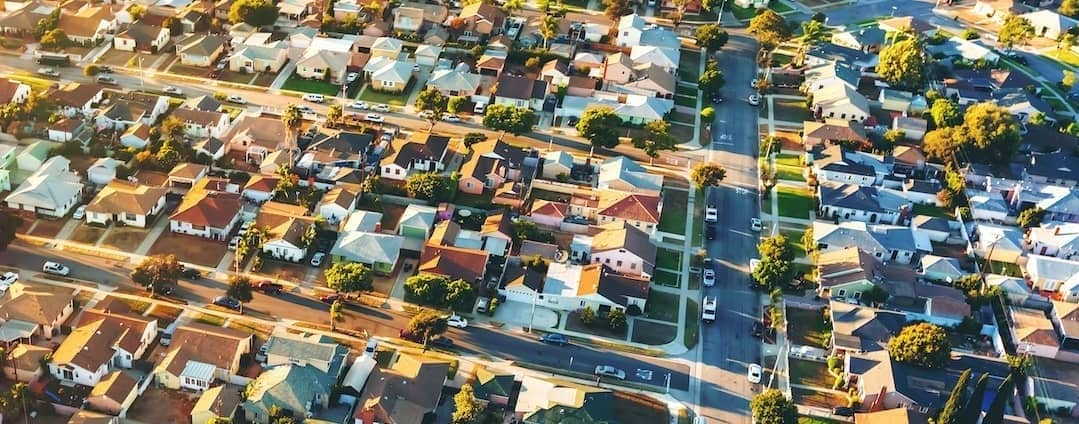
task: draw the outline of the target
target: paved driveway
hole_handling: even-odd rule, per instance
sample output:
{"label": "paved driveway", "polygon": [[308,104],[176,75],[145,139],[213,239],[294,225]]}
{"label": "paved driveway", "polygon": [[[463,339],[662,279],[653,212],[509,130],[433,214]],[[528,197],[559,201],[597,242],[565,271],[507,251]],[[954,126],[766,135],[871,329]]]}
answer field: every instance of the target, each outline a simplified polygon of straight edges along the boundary
{"label": "paved driveway", "polygon": [[541,306],[536,305],[534,315],[532,312],[532,304],[528,303],[513,301],[506,301],[498,306],[495,312],[494,319],[498,321],[513,325],[528,327],[530,316],[532,317],[532,327],[540,329],[550,328],[554,328],[558,326],[559,317],[557,313],[551,310]]}

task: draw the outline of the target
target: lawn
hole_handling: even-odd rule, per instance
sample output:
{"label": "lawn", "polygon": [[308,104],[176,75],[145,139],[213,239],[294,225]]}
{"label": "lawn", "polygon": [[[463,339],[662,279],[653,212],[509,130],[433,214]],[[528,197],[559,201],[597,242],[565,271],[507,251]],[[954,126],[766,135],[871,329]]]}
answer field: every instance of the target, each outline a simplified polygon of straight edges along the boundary
{"label": "lawn", "polygon": [[675,323],[677,322],[680,296],[675,294],[652,289],[649,293],[644,312],[644,316],[654,319]]}
{"label": "lawn", "polygon": [[830,340],[831,326],[825,322],[823,312],[819,309],[787,308],[786,312],[787,316],[786,318],[788,325],[788,338],[792,344],[816,347],[827,347]]}
{"label": "lawn", "polygon": [[796,168],[785,166],[776,166],[776,172],[777,178],[781,180],[802,182],[806,181],[801,168]]}
{"label": "lawn", "polygon": [[834,378],[828,372],[826,363],[791,358],[789,361],[791,383],[794,384],[831,388]]}
{"label": "lawn", "polygon": [[796,257],[801,257],[806,255],[805,247],[801,240],[805,232],[806,231],[790,230],[784,229],[779,231],[788,238],[791,247]]}
{"label": "lawn", "polygon": [[840,424],[843,422],[825,418],[817,417],[803,416],[799,416],[798,419],[797,424]]}
{"label": "lawn", "polygon": [[155,305],[148,315],[149,316],[157,319],[159,329],[160,328],[166,328],[176,320],[183,311],[182,309],[165,305],[160,303]]}
{"label": "lawn", "polygon": [[810,219],[809,211],[814,210],[814,200],[811,192],[807,189],[801,189],[784,186],[778,186],[773,189],[777,190],[778,204],[779,215],[793,218]]}
{"label": "lawn", "polygon": [[670,249],[660,248],[657,252],[656,267],[674,270],[681,270],[681,252],[670,250]]}
{"label": "lawn", "polygon": [[262,72],[257,74],[255,78],[251,83],[251,84],[264,87],[269,87],[277,77],[277,74],[273,73],[266,72]]}
{"label": "lawn", "polygon": [[[694,136],[694,129],[693,124],[685,125],[679,124],[675,124],[671,126],[669,133],[672,136],[677,140],[691,140]],[[703,141],[706,139],[702,137],[702,138],[697,139]]]}
{"label": "lawn", "polygon": [[672,121],[682,122],[690,125],[694,125],[696,120],[696,115],[691,113],[685,113],[672,110],[670,117]]}
{"label": "lawn", "polygon": [[130,252],[134,252],[146,237],[149,231],[137,228],[131,228],[115,227],[102,242],[102,245],[121,251]]}
{"label": "lawn", "polygon": [[654,276],[654,281],[658,284],[670,287],[679,288],[680,286],[680,276],[679,274],[660,269],[656,269]]}
{"label": "lawn", "polygon": [[175,254],[180,261],[187,262],[209,267],[216,267],[225,255],[227,251],[227,245],[223,242],[213,241],[198,237],[178,234],[165,231],[158,239],[150,249],[150,254]]}
{"label": "lawn", "polygon": [[[703,205],[699,202],[695,204],[692,221],[693,225],[692,230],[692,242],[694,246],[701,244],[704,237],[703,217],[704,209]],[[701,193],[699,190],[696,198],[703,198]]]}
{"label": "lawn", "polygon": [[1023,278],[1023,273],[1019,266],[1015,264],[997,261],[990,261],[988,268],[989,268],[989,273],[1009,276],[1019,278]]}
{"label": "lawn", "polygon": [[673,341],[677,333],[676,326],[657,323],[641,320],[636,320],[633,325],[633,331],[631,337],[631,342],[641,343],[654,346],[663,345]]}
{"label": "lawn", "polygon": [[680,85],[676,87],[676,94],[683,96],[695,97],[698,96],[698,89],[692,87]]}
{"label": "lawn", "polygon": [[914,215],[922,215],[950,219],[953,217],[943,208],[934,205],[914,203],[913,210]]}
{"label": "lawn", "polygon": [[752,18],[756,15],[756,8],[743,8],[736,5],[731,5],[731,10],[735,17],[740,20],[748,20]]}
{"label": "lawn", "polygon": [[454,200],[454,203],[464,206],[482,209],[490,209],[492,205],[492,200],[495,192],[485,190],[483,194],[476,195],[462,192],[458,192]]}
{"label": "lawn", "polygon": [[105,228],[91,226],[81,222],[72,234],[71,233],[70,241],[87,244],[93,244],[97,242],[105,232]]}
{"label": "lawn", "polygon": [[774,66],[784,66],[788,64],[793,60],[793,56],[782,54],[777,53],[772,55],[772,62]]}
{"label": "lawn", "polygon": [[137,299],[125,298],[114,298],[117,300],[129,306],[132,312],[140,315],[145,312],[150,308],[151,304],[148,302]]}
{"label": "lawn", "polygon": [[794,10],[789,6],[782,2],[776,1],[772,1],[768,8],[778,13],[782,13]]}
{"label": "lawn", "polygon": [[[297,74],[293,74],[285,81],[281,88],[287,90],[309,93],[323,94],[327,96],[335,96],[341,92],[340,86],[322,80],[306,79],[299,76]],[[252,76],[248,76],[249,81]]]}
{"label": "lawn", "polygon": [[780,154],[776,156],[776,164],[780,166],[784,166],[800,168],[802,167],[801,159],[798,155],[786,154]]}
{"label": "lawn", "polygon": [[178,60],[175,64],[168,68],[168,73],[199,78],[204,78],[208,77],[210,71],[206,68],[181,64]]}
{"label": "lawn", "polygon": [[773,99],[773,109],[776,120],[800,123],[813,119],[813,115],[806,107],[804,101],[785,99]]}
{"label": "lawn", "polygon": [[697,98],[680,95],[676,95],[674,99],[676,105],[694,108],[697,106]]}
{"label": "lawn", "polygon": [[687,298],[686,301],[685,321],[684,342],[685,346],[689,349],[694,348],[698,341],[699,335],[699,317],[698,304],[696,301]]}
{"label": "lawn", "polygon": [[1070,65],[1075,67],[1079,67],[1079,56],[1075,53],[1068,50],[1053,49],[1052,52],[1045,53],[1045,55],[1055,59],[1065,64]]}
{"label": "lawn", "polygon": [[695,49],[683,49],[680,56],[679,71],[679,78],[683,81],[694,83],[698,83],[700,72],[701,58],[700,51]]}
{"label": "lawn", "polygon": [[219,327],[224,325],[225,318],[218,315],[208,314],[203,313],[198,315],[194,320],[200,322],[210,325]]}
{"label": "lawn", "polygon": [[405,106],[410,94],[415,86],[415,81],[410,81],[404,91],[400,93],[394,93],[380,92],[370,89],[370,84],[364,87],[358,98],[359,100],[363,100],[368,102],[385,104],[395,106]]}
{"label": "lawn", "polygon": [[688,192],[681,190],[664,190],[663,195],[664,203],[660,218],[659,226],[659,230],[664,232],[681,235],[685,233],[686,229],[686,213],[688,202]]}

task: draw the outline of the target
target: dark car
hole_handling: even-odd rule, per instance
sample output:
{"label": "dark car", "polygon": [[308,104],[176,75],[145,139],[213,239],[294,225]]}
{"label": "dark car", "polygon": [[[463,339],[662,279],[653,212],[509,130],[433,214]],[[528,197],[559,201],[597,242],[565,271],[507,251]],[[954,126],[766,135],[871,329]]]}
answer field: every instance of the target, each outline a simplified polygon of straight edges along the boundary
{"label": "dark car", "polygon": [[555,345],[564,346],[568,343],[568,338],[561,334],[553,333],[549,333],[541,336],[540,341],[544,343],[555,344]]}
{"label": "dark car", "polygon": [[707,240],[714,240],[716,237],[716,231],[714,227],[710,225],[706,227],[705,231],[705,235]]}
{"label": "dark car", "polygon": [[98,68],[99,73],[113,73],[113,71],[111,67],[102,65],[99,65]]}
{"label": "dark car", "polygon": [[258,290],[263,292],[267,294],[277,295],[283,293],[284,286],[280,284],[272,282],[268,280],[264,280],[255,284],[254,287]]}
{"label": "dark car", "polygon": [[572,117],[567,118],[566,124],[570,126],[574,126],[579,122],[579,118],[574,116],[570,116]]}
{"label": "dark car", "polygon": [[1010,60],[1024,65],[1028,65],[1028,60],[1024,55],[1014,52],[1006,53],[1006,57]]}
{"label": "dark car", "polygon": [[319,300],[325,303],[334,303],[334,302],[342,299],[341,295],[336,293],[334,294],[326,295],[319,297]]}
{"label": "dark car", "polygon": [[197,269],[193,268],[189,268],[183,267],[181,270],[181,274],[184,278],[191,279],[196,279],[201,277],[201,272]]}
{"label": "dark car", "polygon": [[717,92],[712,95],[712,102],[716,104],[724,102],[721,94]]}
{"label": "dark car", "polygon": [[454,348],[454,341],[444,336],[439,336],[434,338],[429,341],[429,345],[445,348]]}
{"label": "dark car", "polygon": [[760,321],[756,321],[753,323],[752,330],[752,335],[755,337],[759,338],[763,338],[763,325]]}
{"label": "dark car", "polygon": [[238,310],[241,308],[241,303],[237,300],[233,298],[225,296],[218,296],[213,299],[213,304],[219,306],[231,309]]}
{"label": "dark car", "polygon": [[411,341],[417,343],[422,343],[422,340],[420,336],[412,333],[407,330],[403,329],[399,331],[399,337],[404,340]]}
{"label": "dark car", "polygon": [[831,410],[833,415],[848,417],[854,416],[855,412],[853,408],[848,407],[844,407],[835,407]]}

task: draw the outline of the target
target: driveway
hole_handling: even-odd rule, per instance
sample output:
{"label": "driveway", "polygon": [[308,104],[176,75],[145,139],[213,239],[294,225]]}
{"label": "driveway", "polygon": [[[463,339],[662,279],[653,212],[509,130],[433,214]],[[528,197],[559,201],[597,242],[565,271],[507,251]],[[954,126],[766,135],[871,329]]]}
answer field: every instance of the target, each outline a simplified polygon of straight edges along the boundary
{"label": "driveway", "polygon": [[530,316],[532,316],[532,327],[541,329],[546,328],[554,328],[558,326],[559,316],[556,312],[541,306],[536,305],[534,317],[532,313],[532,304],[528,303],[512,301],[506,301],[498,306],[495,313],[494,319],[504,323],[528,327]]}

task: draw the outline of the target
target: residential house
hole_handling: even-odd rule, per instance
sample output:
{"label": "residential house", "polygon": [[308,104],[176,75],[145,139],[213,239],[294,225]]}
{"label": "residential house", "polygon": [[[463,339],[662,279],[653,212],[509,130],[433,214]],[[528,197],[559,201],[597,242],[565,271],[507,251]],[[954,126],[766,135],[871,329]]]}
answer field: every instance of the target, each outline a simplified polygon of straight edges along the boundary
{"label": "residential house", "polygon": [[903,182],[902,191],[891,189],[883,189],[897,194],[916,204],[931,205],[941,207],[945,206],[938,197],[938,193],[942,190],[942,184],[935,180],[921,180],[909,179]]}
{"label": "residential house", "polygon": [[[1022,179],[1027,182],[1057,185],[1074,189],[1079,187],[1079,178],[1073,170],[1077,167],[1075,156],[1058,154],[1038,155],[1031,154],[1022,159]],[[1068,218],[1047,216],[1050,219],[1072,222],[1079,222],[1079,214],[1073,213],[1067,214]]]}
{"label": "residential house", "polygon": [[1079,256],[1079,223],[1066,223],[1053,221],[1041,224],[1040,226],[1028,229],[1025,239],[1028,251],[1038,255],[1055,256],[1059,258],[1072,260]]}
{"label": "residential house", "polygon": [[21,104],[29,99],[31,92],[30,86],[20,82],[7,79],[0,79],[0,104]]}
{"label": "residential house", "polygon": [[221,110],[222,102],[210,96],[204,96],[189,98],[183,105],[183,107],[196,110],[205,111],[211,111],[216,112]]}
{"label": "residential house", "polygon": [[427,241],[428,246],[451,246],[456,248],[482,250],[490,254],[502,257],[508,254],[512,246],[512,238],[513,232],[511,220],[505,219],[505,213],[492,213],[485,220],[479,230],[472,230],[462,229],[460,225],[455,222],[443,221],[435,225],[431,238]]}
{"label": "residential house", "polygon": [[[621,92],[672,99],[677,87],[677,81],[674,75],[666,70],[652,64],[642,66],[637,66],[634,70],[633,81],[622,84],[612,84],[608,86],[609,91]],[[587,96],[592,94],[589,90],[595,90],[598,84],[595,79],[573,76],[570,80],[571,95]],[[577,92],[573,92],[576,85]],[[581,89],[587,91],[582,93]]]}
{"label": "residential house", "polygon": [[554,150],[545,154],[540,177],[547,180],[557,180],[559,175],[565,175],[566,179],[570,176],[574,167],[574,159],[571,154],[563,150]]}
{"label": "residential house", "polygon": [[118,370],[114,370],[102,378],[100,382],[94,386],[86,400],[87,407],[92,410],[116,416],[124,416],[139,394],[136,389],[137,381],[129,375]]}
{"label": "residential house", "polygon": [[208,111],[202,111],[184,108],[177,108],[170,116],[174,117],[184,124],[184,135],[194,138],[213,137],[219,138],[223,136],[230,126],[230,119],[229,114],[220,112]]}
{"label": "residential house", "polygon": [[203,11],[192,9],[188,9],[179,13],[178,18],[181,23],[183,34],[194,34],[192,33],[208,30],[212,18]]}
{"label": "residential house", "polygon": [[807,156],[807,161],[811,166],[812,173],[817,177],[818,181],[846,185],[851,184],[871,188],[878,185],[891,171],[890,164],[885,162],[885,158],[864,152],[845,149],[837,144],[823,149],[814,149],[812,156]]}
{"label": "residential house", "polygon": [[253,202],[260,205],[272,199],[274,195],[281,178],[276,176],[260,175],[256,175],[251,177],[244,186],[242,193],[243,198],[248,201]]}
{"label": "residential house", "polygon": [[574,259],[582,262],[601,263],[613,271],[627,275],[638,276],[650,280],[655,270],[655,260],[657,249],[650,239],[649,234],[631,224],[623,223],[602,225],[602,231],[592,236],[577,235],[574,239],[582,242],[571,244],[570,256]]}
{"label": "residential house", "polygon": [[1017,263],[1024,252],[1023,247],[1023,233],[1015,227],[1002,226],[993,224],[977,223],[973,230],[971,237],[974,254],[981,258],[988,257],[994,261],[1010,263]]}
{"label": "residential house", "polygon": [[[461,279],[472,284],[478,284],[483,281],[490,252],[482,249],[482,240],[478,240],[479,234],[466,234],[467,237],[458,237],[460,230],[454,223],[445,221],[434,227],[431,239],[423,247],[418,267],[418,272],[423,273],[443,276],[452,279]],[[463,244],[467,241],[470,247],[459,247],[455,244]]]}
{"label": "residential house", "polygon": [[1074,351],[1079,345],[1079,304],[1059,302],[1055,301],[1049,315],[1056,331],[1061,341],[1061,348]]}
{"label": "residential house", "polygon": [[163,49],[170,39],[169,29],[165,27],[136,22],[123,31],[116,35],[113,39],[113,46],[118,50],[132,52],[138,51],[144,53],[156,54]]}
{"label": "residential house", "polygon": [[494,93],[494,104],[506,105],[521,108],[529,108],[535,111],[542,110],[548,87],[546,81],[509,75],[502,75],[498,79],[493,89]]}
{"label": "residential house", "polygon": [[611,422],[616,420],[616,396],[611,390],[590,385],[579,384],[554,378],[523,376],[520,391],[514,412],[523,422],[530,423],[559,422],[565,417],[585,417],[601,422]]}
{"label": "residential house", "polygon": [[36,214],[58,218],[64,217],[82,199],[83,184],[78,176],[69,169],[71,161],[61,156],[53,156],[46,161],[28,177],[13,191],[4,198],[8,208],[22,210]]}
{"label": "residential house", "polygon": [[357,21],[362,21],[360,20],[366,17],[362,15],[364,6],[361,1],[355,0],[341,0],[334,3],[333,12],[333,18],[339,22],[348,19],[354,19]]}
{"label": "residential house", "polygon": [[[911,175],[915,171],[919,171],[925,168],[926,164],[926,158],[924,153],[921,148],[916,146],[898,145],[893,150],[892,154],[895,167],[894,171],[899,174],[906,175]],[[898,128],[901,122],[897,119],[892,128]]]}
{"label": "residential house", "polygon": [[458,17],[464,21],[464,27],[459,38],[463,41],[478,42],[482,38],[496,35],[502,31],[506,17],[505,13],[497,6],[481,2],[464,6]]}
{"label": "residential house", "polygon": [[352,213],[342,226],[339,237],[330,252],[336,262],[346,261],[366,264],[376,273],[389,276],[395,268],[400,256],[400,252],[405,242],[404,236],[379,233],[380,227],[381,214],[365,211],[357,211]]}
{"label": "residential house", "polygon": [[1048,122],[1055,123],[1054,112],[1053,108],[1047,103],[1039,97],[1030,93],[1023,91],[1014,91],[1016,92],[994,93],[993,98],[997,105],[1007,110],[1022,124],[1029,124],[1034,116],[1039,114]]}
{"label": "residential house", "polygon": [[101,382],[109,372],[117,368],[131,368],[134,360],[141,358],[146,349],[155,339],[157,332],[157,321],[152,318],[146,318],[131,312],[121,301],[106,301],[107,305],[97,306],[104,309],[84,310],[79,323],[56,349],[48,366],[50,374],[60,380],[92,387]]}
{"label": "residential house", "polygon": [[1022,304],[1028,299],[1032,297],[1030,288],[1025,279],[1018,277],[1014,277],[990,273],[984,276],[984,281],[988,287],[996,287],[1000,289],[1008,300],[1009,304]]}
{"label": "residential house", "polygon": [[927,34],[931,32],[935,32],[937,28],[925,20],[916,17],[908,16],[899,16],[882,20],[877,22],[877,26],[887,33],[913,31],[917,34]]}
{"label": "residential house", "polygon": [[333,168],[345,168],[358,169],[364,166],[365,157],[372,146],[374,139],[374,134],[342,130],[338,131],[328,131],[324,129],[315,134],[307,148],[303,151],[297,164],[297,168],[305,168],[311,170],[319,179]]}
{"label": "residential house", "polygon": [[5,363],[3,367],[3,376],[11,381],[17,382],[30,383],[36,381],[42,376],[44,371],[41,364],[52,355],[52,349],[25,343],[19,343],[10,349],[9,358]]}
{"label": "residential house", "polygon": [[484,76],[499,77],[501,74],[505,66],[507,55],[505,51],[501,50],[487,49],[476,62],[475,66],[477,73]]}
{"label": "residential house", "polygon": [[10,344],[19,341],[29,344],[37,336],[50,340],[61,333],[61,327],[72,314],[74,310],[74,290],[64,287],[16,283],[7,287],[11,297],[0,305],[0,341]]}
{"label": "residential house", "polygon": [[115,179],[103,188],[86,206],[86,222],[107,226],[114,222],[133,227],[144,228],[152,224],[155,217],[161,213],[165,206],[165,195],[168,189],[164,187],[153,187],[126,180]]}
{"label": "residential house", "polygon": [[905,264],[911,263],[918,252],[928,252],[932,250],[928,239],[918,240],[917,236],[910,228],[879,224],[875,225],[854,221],[837,224],[815,221],[813,225],[814,238],[821,253],[855,246],[871,254],[882,261],[889,262],[894,261]]}
{"label": "residential house", "polygon": [[435,66],[438,62],[441,56],[442,51],[442,47],[428,44],[422,44],[418,46],[413,54],[414,59],[418,65],[431,66]]}
{"label": "residential house", "polygon": [[1027,277],[1034,288],[1058,300],[1075,303],[1079,302],[1079,262],[1062,259],[1054,257],[1037,255],[1028,255],[1025,267]]}
{"label": "residential house", "polygon": [[539,77],[552,86],[568,85],[570,76],[574,75],[569,66],[569,63],[565,59],[555,58],[557,59],[552,59],[545,63],[541,69]]}
{"label": "residential house", "polygon": [[412,77],[414,64],[408,61],[377,56],[370,59],[364,67],[364,71],[371,83],[371,88],[377,91],[396,93],[404,91]]}
{"label": "residential house", "polygon": [[909,214],[912,204],[906,198],[897,195],[889,190],[863,186],[855,184],[840,184],[827,181],[822,181],[818,186],[819,216],[867,222],[871,224],[882,223],[896,225]]}
{"label": "residential house", "polygon": [[410,139],[402,141],[394,141],[393,151],[384,157],[381,161],[380,174],[382,178],[404,181],[412,172],[440,172],[445,169],[445,165],[449,158],[449,145],[450,137],[428,133],[414,133]]}
{"label": "residential house", "polygon": [[[630,57],[635,67],[643,65],[651,65],[672,74],[676,74],[680,61],[680,50],[676,48],[646,45],[632,46],[630,53]],[[596,70],[602,70],[598,66]],[[601,74],[596,76],[603,76]]]}
{"label": "residential house", "polygon": [[196,35],[182,41],[177,47],[177,52],[180,58],[180,63],[189,66],[208,67],[213,65],[225,50],[225,39],[221,37],[213,35]]}
{"label": "residential house", "polygon": [[167,174],[168,180],[166,183],[169,188],[175,192],[186,192],[192,188],[198,181],[205,177],[209,171],[209,166],[205,165],[190,163],[179,163]]}
{"label": "residential house", "polygon": [[1031,8],[1021,2],[1010,0],[980,0],[975,3],[974,12],[984,16],[994,18],[995,22],[1002,23],[1006,17],[1013,15],[1022,15],[1031,10]]}
{"label": "residential house", "polygon": [[967,189],[966,193],[970,206],[970,210],[975,221],[985,221],[1003,223],[1007,221],[1011,212],[1001,193],[997,192],[989,192],[973,189]]}
{"label": "residential house", "polygon": [[235,419],[238,407],[241,402],[240,391],[231,389],[225,385],[219,385],[210,388],[202,392],[191,411],[191,424],[209,424],[214,420],[220,418],[226,418]]}
{"label": "residential house", "polygon": [[159,385],[172,390],[185,390],[202,391],[210,389],[215,380],[232,383],[239,380],[233,377],[240,376],[242,357],[251,351],[254,336],[247,332],[192,322],[177,327],[174,332],[168,349],[154,370],[154,377]]}
{"label": "residential house", "polygon": [[302,261],[306,258],[309,245],[315,231],[313,218],[306,216],[307,211],[306,207],[282,203],[270,200],[262,205],[255,220],[255,227],[268,229],[268,236],[262,245],[262,251],[277,259],[298,262]]}
{"label": "residential house", "polygon": [[890,266],[885,268],[885,279],[881,285],[890,295],[885,305],[886,309],[905,313],[908,320],[914,322],[923,321],[946,327],[953,327],[958,325],[971,314],[971,308],[964,292],[953,287],[917,280],[915,272],[909,268],[897,266]]}
{"label": "residential house", "polygon": [[924,368],[898,362],[891,358],[885,349],[858,354],[851,354],[844,358],[844,370],[848,384],[857,391],[861,405],[876,405],[876,408],[887,410],[907,409],[917,414],[925,414],[935,416],[944,405],[960,374],[969,368],[973,375],[990,374],[988,388],[998,387],[1010,371],[1005,361],[961,354],[956,354],[943,369]]}
{"label": "residential house", "polygon": [[891,89],[881,89],[878,100],[881,104],[881,108],[886,111],[898,112],[904,114],[909,113],[915,97],[913,93],[906,91]]}
{"label": "residential house", "polygon": [[138,122],[133,125],[128,127],[120,137],[120,143],[124,146],[139,149],[143,149],[150,141],[150,132],[151,126]]}
{"label": "residential house", "polygon": [[370,53],[372,58],[381,57],[389,59],[397,59],[401,54],[403,47],[402,41],[391,37],[377,37],[374,41],[370,48]]}
{"label": "residential house", "polygon": [[398,222],[398,226],[395,233],[405,238],[406,242],[404,246],[410,250],[417,251],[422,250],[423,243],[429,238],[436,219],[437,210],[433,207],[425,205],[409,204],[406,208]]}
{"label": "residential house", "polygon": [[97,6],[84,8],[74,13],[69,14],[61,13],[57,28],[63,31],[71,41],[81,44],[93,44],[105,38],[106,34],[115,31],[118,23],[114,14],[108,6]]}
{"label": "residential house", "polygon": [[568,65],[572,69],[579,73],[583,74],[588,77],[597,78],[602,78],[602,67],[605,61],[605,57],[600,52],[584,51],[577,51],[573,56]]}
{"label": "residential house", "polygon": [[800,88],[807,93],[813,93],[826,87],[841,84],[857,89],[861,75],[861,71],[843,63],[829,61],[809,68],[803,72],[804,81]]}
{"label": "residential house", "polygon": [[393,27],[396,31],[413,32],[419,32],[424,22],[424,10],[418,8],[402,6],[394,9],[393,14],[394,16]]}
{"label": "residential house", "polygon": [[1052,40],[1057,40],[1062,35],[1069,32],[1079,24],[1079,21],[1066,16],[1049,9],[1042,9],[1020,15],[1020,17],[1024,18],[1029,21],[1034,30],[1035,35]]}
{"label": "residential house", "polygon": [[50,125],[47,131],[49,140],[60,142],[69,142],[81,138],[80,135],[85,134],[88,129],[88,125],[82,119],[65,117]]}
{"label": "residential house", "polygon": [[829,320],[832,326],[832,345],[834,354],[852,354],[885,350],[890,339],[897,334],[907,323],[906,317],[901,313],[879,309],[832,300],[829,304]]}
{"label": "residential house", "polygon": [[878,52],[885,41],[886,32],[878,27],[870,26],[849,31],[837,32],[832,34],[831,41],[834,44],[868,53]]}
{"label": "residential house", "polygon": [[200,178],[187,192],[174,213],[170,217],[170,230],[175,233],[187,234],[222,241],[228,240],[231,230],[240,220],[243,202],[237,188],[230,189],[228,180],[213,178]]}
{"label": "residential house", "polygon": [[565,96],[561,108],[555,110],[555,115],[559,117],[581,117],[589,107],[602,106],[610,107],[624,122],[634,124],[643,124],[655,120],[665,120],[667,116],[674,108],[674,100],[633,94],[623,94],[597,91],[590,97],[574,96]]}
{"label": "residential house", "polygon": [[159,117],[169,109],[168,97],[132,91],[111,97],[109,105],[102,109],[100,114],[96,118],[97,128],[112,128],[122,130],[139,122],[148,125],[156,125]]}
{"label": "residential house", "polygon": [[337,186],[327,191],[323,196],[316,208],[318,216],[323,217],[328,223],[335,224],[341,222],[351,213],[355,210],[359,192],[356,188],[343,186]]}
{"label": "residential house", "polygon": [[71,82],[51,90],[45,96],[56,102],[62,114],[67,117],[74,117],[80,115],[87,117],[93,116],[96,110],[95,106],[101,102],[104,98],[104,91],[103,86],[93,83],[81,83]]}
{"label": "residential house", "polygon": [[517,392],[515,388],[517,381],[514,373],[496,373],[481,365],[474,368],[474,376],[469,380],[468,384],[472,386],[474,399],[480,402],[485,406],[491,404],[506,407]]}
{"label": "residential house", "polygon": [[596,263],[584,265],[557,263],[550,263],[545,275],[539,281],[523,269],[511,270],[509,266],[503,287],[503,291],[509,300],[531,303],[540,299],[538,303],[549,308],[566,311],[573,311],[590,307],[603,317],[612,310],[624,311],[631,306],[644,310],[650,282],[645,279],[618,274],[602,263]]}
{"label": "residential house", "polygon": [[[676,54],[680,44],[677,34],[669,29],[653,24],[649,24],[639,15],[635,13],[623,16],[618,20],[616,41],[617,47],[651,46],[663,47],[669,49],[674,49]],[[675,63],[677,66],[677,59]]]}
{"label": "residential house", "polygon": [[[603,68],[603,80],[611,85],[628,83],[635,77],[633,60],[625,53],[621,52],[617,52],[609,55],[605,58]],[[560,85],[553,80],[548,82],[554,85]],[[548,66],[552,63],[548,61]],[[566,81],[568,83],[568,73]]]}
{"label": "residential house", "polygon": [[918,269],[918,273],[927,280],[939,282],[945,282],[950,283],[958,280],[969,273],[962,269],[962,265],[958,259],[950,257],[943,257],[935,255],[925,255],[920,260]]}
{"label": "residential house", "polygon": [[817,294],[822,297],[849,302],[860,302],[862,295],[884,279],[883,264],[873,255],[855,246],[820,253],[817,266],[814,271],[818,283]]}
{"label": "residential house", "polygon": [[267,72],[275,73],[279,71],[288,59],[288,48],[282,43],[278,42],[267,44],[252,42],[246,42],[237,48],[229,57],[229,69],[234,72],[246,73]]}
{"label": "residential house", "polygon": [[[928,124],[925,119],[903,116],[897,116],[893,118],[892,127],[893,130],[901,131],[906,139],[916,142],[921,140],[924,136],[928,129]],[[898,163],[900,159],[897,153],[899,147],[904,147],[903,152],[918,151],[918,149],[910,146],[897,146],[893,151],[893,155]],[[924,167],[924,155],[922,159]]]}
{"label": "residential house", "polygon": [[427,84],[427,88],[434,88],[444,95],[450,97],[459,96],[470,97],[480,93],[481,79],[481,75],[470,72],[466,64],[463,64],[454,69],[437,69],[432,72]]}
{"label": "residential house", "polygon": [[[271,411],[283,411],[291,415],[292,419],[310,421],[317,416],[317,412],[330,408],[331,392],[339,374],[330,374],[302,361],[299,363],[288,363],[272,367],[253,380],[241,407],[244,412],[246,423],[271,424]],[[338,365],[332,369],[339,373],[342,367]],[[342,362],[347,352],[334,362]],[[309,419],[308,414],[312,415]]]}
{"label": "residential house", "polygon": [[[994,64],[999,61],[1000,55],[994,51],[995,49],[987,43],[979,39],[975,40],[967,40],[957,36],[953,36],[940,45],[936,45],[926,46],[927,53],[947,59]],[[968,100],[960,97],[959,102],[961,105],[968,104]]]}
{"label": "residential house", "polygon": [[865,133],[863,125],[861,123],[843,119],[825,119],[825,122],[807,121],[804,122],[803,137],[803,144],[808,151],[817,146],[823,146],[825,147],[843,142],[852,141],[861,144],[868,144],[868,139]]}
{"label": "residential house", "polygon": [[1009,310],[1012,338],[1016,344],[1017,351],[1043,358],[1056,358],[1060,347],[1060,339],[1051,321],[1047,317],[1045,311],[1011,306]]}
{"label": "residential house", "polygon": [[38,171],[50,157],[49,152],[60,144],[45,140],[38,140],[23,148],[15,158],[16,168],[22,171]]}
{"label": "residential house", "polygon": [[231,128],[222,139],[228,143],[226,150],[231,152],[235,151],[244,153],[244,158],[249,162],[256,164],[263,164],[272,153],[282,151],[287,155],[287,150],[283,150],[285,138],[288,130],[279,118],[258,117],[244,115],[235,121]]}
{"label": "residential house", "polygon": [[461,166],[458,187],[459,191],[471,194],[482,194],[485,190],[497,188],[509,180],[519,180],[522,165],[526,153],[521,149],[515,146],[511,146],[499,140],[488,140],[471,146],[469,155]]}
{"label": "residential house", "polygon": [[865,97],[854,89],[844,84],[834,84],[815,91],[812,101],[812,109],[817,116],[823,118],[834,118],[862,122],[870,116],[869,104]]}
{"label": "residential house", "polygon": [[532,208],[529,213],[529,219],[533,222],[538,225],[556,228],[560,228],[563,222],[567,220],[570,216],[568,211],[569,207],[567,203],[547,201],[541,199],[537,199],[532,203]]}
{"label": "residential house", "polygon": [[[1070,223],[1079,223],[1079,188],[1056,185],[1043,185],[1025,184],[1021,187],[1011,191],[1011,195],[1006,199],[1012,207],[1018,210],[1034,207],[1044,210],[1043,222],[1056,221]],[[1064,167],[1063,172],[1071,172]]]}
{"label": "residential house", "polygon": [[391,366],[384,368],[376,367],[368,378],[368,382],[359,397],[359,403],[355,409],[354,416],[355,422],[408,423],[423,422],[431,416],[439,405],[450,364],[445,361],[409,354],[399,354]]}
{"label": "residential house", "polygon": [[351,53],[354,44],[352,40],[344,39],[336,39],[325,37],[315,37],[296,63],[296,75],[303,78],[319,80],[327,80],[337,84],[345,83],[346,67],[350,60]]}

